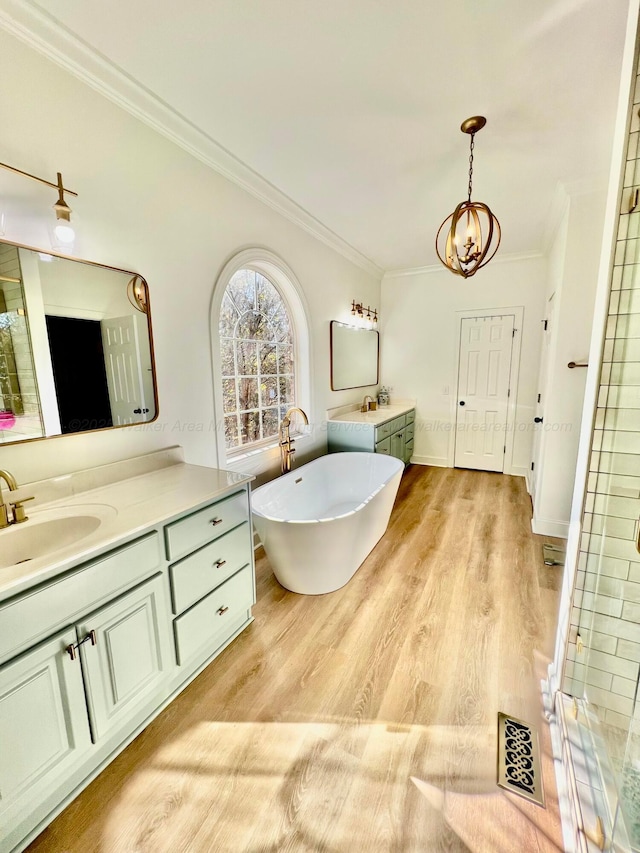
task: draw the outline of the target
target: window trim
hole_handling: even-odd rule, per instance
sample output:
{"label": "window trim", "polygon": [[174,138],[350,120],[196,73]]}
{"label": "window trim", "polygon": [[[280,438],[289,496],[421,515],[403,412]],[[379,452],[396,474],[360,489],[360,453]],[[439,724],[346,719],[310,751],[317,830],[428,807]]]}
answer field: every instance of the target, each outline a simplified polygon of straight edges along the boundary
{"label": "window trim", "polygon": [[[294,347],[296,405],[304,409],[312,423],[311,402],[311,380],[312,372],[310,338],[308,317],[309,313],[304,293],[298,280],[288,264],[273,252],[259,247],[253,247],[238,252],[225,264],[215,283],[212,296],[210,320],[212,371],[217,458],[219,466],[252,471],[257,473],[269,467],[269,461],[277,447],[277,442],[266,439],[229,450],[225,447],[224,428],[224,417],[219,328],[220,315],[224,294],[233,275],[241,269],[251,269],[265,276],[278,290],[284,301],[291,319]],[[308,435],[301,433],[300,438],[309,440]]]}

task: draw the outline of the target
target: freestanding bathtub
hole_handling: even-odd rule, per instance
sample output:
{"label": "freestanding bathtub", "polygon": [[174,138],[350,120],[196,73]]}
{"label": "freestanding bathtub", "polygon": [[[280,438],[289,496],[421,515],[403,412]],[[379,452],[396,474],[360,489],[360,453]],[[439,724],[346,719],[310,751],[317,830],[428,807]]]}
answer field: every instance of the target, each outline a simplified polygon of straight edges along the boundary
{"label": "freestanding bathtub", "polygon": [[404,468],[402,460],[380,454],[361,452],[345,452],[325,455],[256,489],[251,500],[254,523],[277,579],[286,589],[303,594],[324,594],[338,589],[348,582],[385,532]]}

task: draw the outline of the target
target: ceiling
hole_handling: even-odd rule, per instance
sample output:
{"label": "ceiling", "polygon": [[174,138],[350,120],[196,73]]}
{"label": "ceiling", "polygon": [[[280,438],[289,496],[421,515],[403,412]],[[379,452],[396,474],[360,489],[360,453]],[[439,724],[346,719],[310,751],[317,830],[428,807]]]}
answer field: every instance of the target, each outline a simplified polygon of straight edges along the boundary
{"label": "ceiling", "polygon": [[466,195],[469,139],[458,130],[463,118],[482,113],[489,121],[477,138],[473,197],[490,205],[503,227],[502,253],[538,252],[544,249],[545,230],[557,184],[601,182],[608,169],[629,0],[461,0],[437,3],[429,0],[186,0],[177,4],[166,0],[22,0],[22,4],[39,8],[233,154],[332,231],[384,270],[437,264],[433,240],[440,223]]}

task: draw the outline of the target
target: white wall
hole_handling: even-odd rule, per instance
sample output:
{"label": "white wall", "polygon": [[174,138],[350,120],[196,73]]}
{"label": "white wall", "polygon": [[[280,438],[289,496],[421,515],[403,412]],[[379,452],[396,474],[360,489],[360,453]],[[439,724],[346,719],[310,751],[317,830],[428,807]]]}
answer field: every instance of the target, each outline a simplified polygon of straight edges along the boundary
{"label": "white wall", "polygon": [[494,309],[523,306],[524,320],[513,456],[508,472],[525,476],[531,461],[531,446],[546,278],[546,263],[541,257],[502,259],[498,257],[469,280],[455,276],[444,268],[429,268],[411,273],[385,274],[382,287],[382,359],[381,382],[393,386],[392,397],[415,398],[417,405],[414,462],[446,466],[450,462],[455,439],[457,331],[456,312],[474,309]]}
{"label": "white wall", "polygon": [[548,370],[543,405],[545,427],[541,435],[535,474],[536,484],[532,525],[533,531],[540,534],[567,537],[568,531],[586,379],[586,368],[567,369],[568,362],[587,362],[590,345],[607,188],[598,189],[569,192],[550,253],[549,274],[546,299],[554,298],[554,321],[550,331]]}
{"label": "white wall", "polygon": [[[363,389],[331,393],[329,381],[329,321],[344,318],[352,299],[380,306],[379,279],[278,213],[5,32],[0,32],[0,48],[4,71],[0,97],[0,112],[3,116],[3,162],[52,179],[61,170],[66,184],[80,195],[71,201],[77,233],[75,255],[143,274],[149,283],[161,413],[156,424],[18,445],[0,449],[2,467],[10,469],[22,483],[128,457],[171,444],[183,444],[187,462],[217,466],[216,443],[211,431],[214,420],[209,328],[209,311],[213,285],[226,261],[241,248],[258,245],[268,248],[288,262],[302,285],[309,310],[314,375],[310,419],[316,426],[314,437],[306,446],[307,454],[323,452],[327,440],[322,425],[326,408],[361,399]],[[7,220],[6,239],[45,249],[50,246],[49,231],[55,192],[4,172],[1,178]]]}

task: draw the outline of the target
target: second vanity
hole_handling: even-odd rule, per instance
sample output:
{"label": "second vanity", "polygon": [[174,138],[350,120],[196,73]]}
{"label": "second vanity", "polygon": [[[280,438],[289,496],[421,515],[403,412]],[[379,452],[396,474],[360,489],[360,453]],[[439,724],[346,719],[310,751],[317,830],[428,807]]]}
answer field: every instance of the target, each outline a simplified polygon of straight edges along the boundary
{"label": "second vanity", "polygon": [[35,506],[27,504],[29,520],[0,532],[0,851],[21,851],[166,705],[252,621],[251,609],[256,600],[249,494],[249,476],[184,464],[178,448],[37,485]]}
{"label": "second vanity", "polygon": [[348,451],[360,451],[381,453],[399,458],[407,464],[410,460],[414,449],[415,408],[413,403],[396,403],[363,412],[357,407],[347,411],[339,411],[331,414],[327,421],[329,452]]}

